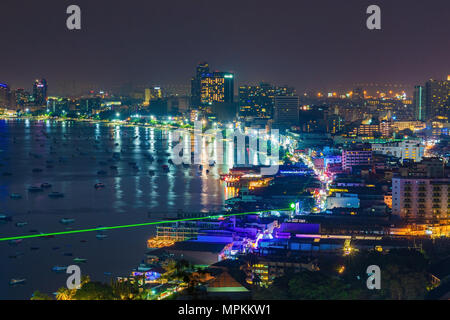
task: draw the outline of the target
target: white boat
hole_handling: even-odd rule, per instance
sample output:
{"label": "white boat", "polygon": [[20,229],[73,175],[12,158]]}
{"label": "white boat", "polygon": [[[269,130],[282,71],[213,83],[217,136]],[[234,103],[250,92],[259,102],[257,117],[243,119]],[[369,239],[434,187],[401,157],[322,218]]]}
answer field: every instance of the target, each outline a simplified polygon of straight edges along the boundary
{"label": "white boat", "polygon": [[103,234],[97,234],[96,237],[98,239],[103,239],[107,237],[107,235]]}
{"label": "white boat", "polygon": [[11,279],[9,283],[11,285],[15,285],[22,284],[26,282],[26,279],[22,278],[24,279]]}

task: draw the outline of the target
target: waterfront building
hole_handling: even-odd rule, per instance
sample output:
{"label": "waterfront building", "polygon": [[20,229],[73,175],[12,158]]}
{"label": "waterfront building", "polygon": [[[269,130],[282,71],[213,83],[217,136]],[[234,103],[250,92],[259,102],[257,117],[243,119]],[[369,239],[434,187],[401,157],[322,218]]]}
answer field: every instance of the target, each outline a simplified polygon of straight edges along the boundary
{"label": "waterfront building", "polygon": [[10,90],[8,85],[3,83],[0,83],[0,107],[9,107],[10,105]]}
{"label": "waterfront building", "polygon": [[220,103],[233,103],[234,97],[234,77],[233,73],[225,72],[214,72],[212,73],[202,73],[200,80],[200,89],[201,97],[200,101],[202,105],[206,105],[219,102]]}
{"label": "waterfront building", "polygon": [[34,104],[37,106],[42,106],[46,105],[47,99],[47,88],[48,90],[47,81],[44,79],[39,79],[34,82],[33,87],[33,92]]}

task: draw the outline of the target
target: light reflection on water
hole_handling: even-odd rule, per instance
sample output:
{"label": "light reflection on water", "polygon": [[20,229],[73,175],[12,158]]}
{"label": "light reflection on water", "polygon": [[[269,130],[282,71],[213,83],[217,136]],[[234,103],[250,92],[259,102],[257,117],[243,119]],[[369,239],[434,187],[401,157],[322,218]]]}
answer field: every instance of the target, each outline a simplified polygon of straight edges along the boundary
{"label": "light reflection on water", "polygon": [[[219,182],[219,173],[227,171],[228,167],[204,165],[203,174],[199,175],[197,167],[170,166],[170,172],[164,173],[160,167],[167,162],[172,146],[172,135],[171,131],[148,128],[109,126],[97,123],[18,120],[0,120],[0,186],[0,212],[13,216],[13,223],[0,224],[0,236],[27,235],[32,228],[41,232],[63,231],[65,227],[58,222],[62,218],[74,218],[76,222],[69,227],[76,229],[146,222],[170,212],[184,211],[217,211],[221,209],[225,198],[236,194]],[[95,233],[77,234],[57,237],[53,239],[26,239],[16,247],[0,241],[0,299],[29,298],[35,289],[50,293],[65,284],[66,275],[52,273],[51,268],[57,265],[69,266],[75,257],[88,258],[88,263],[81,265],[82,272],[95,280],[109,281],[103,272],[111,272],[114,276],[125,275],[140,262],[144,254],[146,241],[154,232],[153,228],[144,227],[133,229],[123,229],[105,232],[108,236],[105,240],[96,240]],[[52,199],[47,196],[49,190],[39,193],[28,193],[27,187],[33,185],[38,186],[45,181],[52,184],[51,191],[64,192],[65,198]],[[12,288],[7,284],[11,278],[27,278],[27,284]],[[111,161],[113,151],[120,153],[121,161]],[[13,200],[8,196],[12,193],[22,194],[22,200]],[[98,182],[104,183],[107,188],[96,190],[93,186]],[[19,221],[25,221],[29,224],[20,228],[14,225]],[[233,156],[226,155],[228,164],[232,164]],[[32,173],[33,168],[44,169],[39,173]],[[148,154],[153,155],[155,161],[149,162]],[[98,175],[99,170],[105,170],[107,175]],[[11,172],[12,176],[4,176],[3,172]],[[20,258],[8,258],[19,253]],[[109,168],[117,165],[117,172]],[[149,170],[154,170],[154,176],[149,175]],[[133,168],[132,162],[136,163],[137,169]],[[63,253],[73,253],[72,257]],[[211,171],[206,175],[205,169]]]}

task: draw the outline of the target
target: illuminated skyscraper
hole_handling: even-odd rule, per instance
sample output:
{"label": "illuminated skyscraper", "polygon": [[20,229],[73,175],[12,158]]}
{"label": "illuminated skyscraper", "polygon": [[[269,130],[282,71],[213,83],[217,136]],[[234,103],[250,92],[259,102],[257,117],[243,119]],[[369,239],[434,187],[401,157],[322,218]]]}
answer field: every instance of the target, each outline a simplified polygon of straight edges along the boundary
{"label": "illuminated skyscraper", "polygon": [[432,80],[428,80],[425,85],[426,95],[425,94],[427,115],[426,116],[427,120],[431,120],[444,117],[448,118],[450,115],[450,81],[446,80],[440,81]]}
{"label": "illuminated skyscraper", "polygon": [[276,86],[266,83],[261,83],[257,86],[252,86],[244,85],[239,88],[239,107],[240,115],[246,117],[250,117],[271,118],[273,115],[274,100],[275,96],[291,96],[295,95],[295,91],[293,88],[286,86]]}
{"label": "illuminated skyscraper", "polygon": [[214,72],[212,73],[206,73],[202,74],[200,82],[201,100],[201,104],[204,105],[211,104],[216,102],[223,103],[233,103],[234,93],[234,76],[232,73],[224,72]]}
{"label": "illuminated skyscraper", "polygon": [[425,91],[423,86],[418,85],[414,87],[414,91],[413,102],[414,111],[415,119],[419,121],[425,121],[426,117],[426,106]]}
{"label": "illuminated skyscraper", "polygon": [[10,90],[8,85],[3,83],[0,83],[0,107],[9,107],[10,103]]}
{"label": "illuminated skyscraper", "polygon": [[45,79],[40,79],[42,80],[36,80],[33,85],[33,94],[34,102],[36,106],[42,106],[46,104],[47,98],[47,83]]}
{"label": "illuminated skyscraper", "polygon": [[207,62],[202,62],[197,65],[196,72],[195,76],[192,78],[191,83],[191,106],[194,107],[199,107],[201,104],[201,79],[203,74],[208,74],[209,72],[209,66]]}

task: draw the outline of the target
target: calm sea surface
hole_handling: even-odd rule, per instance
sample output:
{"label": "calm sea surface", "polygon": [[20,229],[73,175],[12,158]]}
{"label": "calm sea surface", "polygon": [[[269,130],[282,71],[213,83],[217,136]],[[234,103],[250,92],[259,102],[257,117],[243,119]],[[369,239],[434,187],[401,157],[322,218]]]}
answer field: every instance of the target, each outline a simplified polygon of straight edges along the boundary
{"label": "calm sea surface", "polygon": [[[161,165],[168,164],[172,146],[172,131],[139,127],[111,126],[93,123],[21,120],[0,120],[0,213],[12,216],[13,222],[0,223],[0,237],[32,234],[36,231],[45,233],[63,231],[67,228],[79,229],[149,222],[164,218],[166,213],[175,213],[179,210],[190,211],[220,211],[229,192],[219,180],[219,173],[226,171],[228,167],[204,165],[203,173],[199,175],[197,167],[170,166],[170,172],[164,172]],[[82,274],[88,274],[93,280],[108,281],[111,277],[104,272],[117,276],[126,275],[143,259],[146,248],[146,240],[156,232],[154,226],[104,231],[106,238],[99,240],[93,232],[44,238],[24,239],[19,245],[13,245],[7,241],[0,242],[0,299],[29,299],[36,289],[50,294],[66,284],[66,274],[52,272],[52,266],[66,266],[72,264],[75,257],[88,259],[87,263],[81,265]],[[26,190],[30,186],[40,186],[45,181],[53,186],[41,192],[31,193]],[[9,281],[13,278],[27,278],[24,285],[10,286]],[[47,195],[53,191],[65,193],[63,198],[51,198]],[[74,223],[67,225],[60,224],[62,218],[75,219]],[[10,193],[19,193],[22,199],[10,199]],[[94,185],[99,182],[106,184],[104,189],[95,189]],[[120,153],[120,160],[112,161],[113,152]],[[17,227],[16,222],[28,222],[25,226]],[[152,163],[149,159],[149,154],[155,158]],[[149,175],[149,170],[154,170],[154,176]],[[42,172],[32,172],[40,168]],[[106,171],[99,176],[98,171]],[[116,165],[117,171],[110,168]]]}

